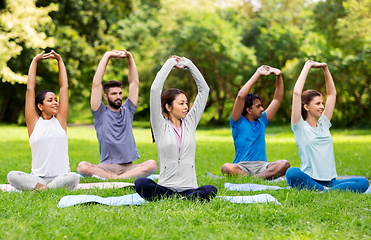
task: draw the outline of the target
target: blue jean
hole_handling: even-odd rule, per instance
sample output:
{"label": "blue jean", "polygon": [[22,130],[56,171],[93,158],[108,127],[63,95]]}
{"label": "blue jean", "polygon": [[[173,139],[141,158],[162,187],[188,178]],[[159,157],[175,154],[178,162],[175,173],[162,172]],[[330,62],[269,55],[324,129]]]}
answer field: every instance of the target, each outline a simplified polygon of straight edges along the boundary
{"label": "blue jean", "polygon": [[148,178],[142,178],[144,177],[135,179],[135,190],[140,196],[148,201],[153,201],[160,200],[164,198],[168,198],[176,195],[183,196],[187,199],[194,200],[209,200],[215,197],[217,193],[217,188],[212,185],[205,185],[195,189],[191,189],[181,192],[176,192],[158,184],[152,180]]}
{"label": "blue jean", "polygon": [[369,182],[366,178],[358,177],[345,179],[337,180],[335,178],[329,181],[322,181],[316,180],[310,177],[310,176],[303,172],[298,168],[294,167],[290,167],[286,173],[286,178],[289,185],[293,188],[313,190],[317,190],[321,191],[325,190],[324,186],[334,190],[335,189],[345,191],[347,190],[353,192],[362,193],[366,191],[369,186]]}

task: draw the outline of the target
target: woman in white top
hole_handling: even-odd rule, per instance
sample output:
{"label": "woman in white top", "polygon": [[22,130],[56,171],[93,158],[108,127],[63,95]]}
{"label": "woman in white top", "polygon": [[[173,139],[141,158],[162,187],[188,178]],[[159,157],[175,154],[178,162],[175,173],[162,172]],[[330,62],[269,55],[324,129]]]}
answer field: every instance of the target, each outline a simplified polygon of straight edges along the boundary
{"label": "woman in white top", "polygon": [[[70,189],[75,187],[79,181],[79,176],[75,173],[70,172],[68,152],[68,138],[66,133],[67,125],[67,118],[69,95],[67,74],[65,66],[62,59],[53,49],[50,53],[45,54],[44,51],[34,57],[29,68],[25,107],[25,118],[28,131],[30,145],[32,153],[32,170],[31,174],[18,171],[11,171],[7,177],[10,184],[17,189],[22,190],[27,190],[57,188],[65,188]],[[55,94],[48,90],[41,91],[35,96],[36,76],[37,62],[46,59],[56,59],[58,63],[60,92],[59,93],[59,103]],[[40,117],[36,110],[36,106],[41,115]]]}
{"label": "woman in white top", "polygon": [[[205,108],[209,91],[209,87],[201,74],[195,65],[188,59],[175,56],[169,58],[158,73],[151,87],[150,102],[150,117],[153,134],[157,147],[159,159],[160,173],[158,184],[152,180],[147,178],[138,178],[135,182],[135,188],[138,194],[148,201],[158,200],[176,195],[193,200],[208,200],[216,195],[217,191],[216,187],[212,185],[205,185],[198,188],[195,167],[195,154],[196,150],[195,133],[197,126]],[[189,69],[196,82],[198,89],[198,93],[191,110],[188,109],[188,101],[186,96],[182,90],[172,88],[167,90],[161,95],[162,89],[166,79],[173,67],[187,69]]]}
{"label": "woman in white top", "polygon": [[[287,182],[291,187],[301,189],[313,189],[321,191],[326,191],[330,189],[348,190],[361,193],[366,191],[369,186],[369,180],[359,177],[340,180],[336,180],[337,176],[333,148],[333,141],[329,130],[336,100],[336,90],[333,79],[326,63],[320,63],[307,60],[294,88],[293,97],[291,125],[299,151],[299,155],[301,162],[301,168],[292,167],[287,170],[286,175]],[[313,90],[309,90],[302,92],[306,78],[311,68],[322,68],[324,72],[326,85],[327,99],[326,106],[324,106],[322,95],[317,91]]]}

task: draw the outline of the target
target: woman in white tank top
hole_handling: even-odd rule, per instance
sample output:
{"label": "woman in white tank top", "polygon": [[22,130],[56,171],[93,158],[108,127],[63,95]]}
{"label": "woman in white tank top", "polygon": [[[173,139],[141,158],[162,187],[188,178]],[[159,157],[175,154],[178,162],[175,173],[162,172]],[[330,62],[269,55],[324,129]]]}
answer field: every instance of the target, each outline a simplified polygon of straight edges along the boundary
{"label": "woman in white tank top", "polygon": [[[65,188],[70,189],[75,187],[79,181],[79,176],[75,173],[70,172],[68,153],[68,138],[66,133],[67,125],[67,117],[69,96],[68,87],[68,82],[66,69],[62,59],[53,49],[50,53],[43,52],[35,56],[31,63],[29,70],[28,77],[25,106],[25,118],[28,131],[30,145],[32,153],[32,170],[31,174],[18,171],[11,171],[7,177],[10,184],[14,187],[20,190],[27,190],[57,188]],[[36,76],[37,62],[46,59],[56,59],[58,63],[59,73],[59,84],[60,88],[59,97],[59,103],[55,94],[48,90],[41,91],[35,97]],[[41,116],[37,113],[36,108],[37,108]]]}

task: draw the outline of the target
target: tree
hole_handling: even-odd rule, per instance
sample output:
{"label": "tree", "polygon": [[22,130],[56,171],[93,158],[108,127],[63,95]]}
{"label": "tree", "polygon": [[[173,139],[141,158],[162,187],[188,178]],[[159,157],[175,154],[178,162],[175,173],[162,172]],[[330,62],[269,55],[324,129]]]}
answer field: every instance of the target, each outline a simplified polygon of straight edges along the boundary
{"label": "tree", "polygon": [[[236,29],[226,20],[221,17],[221,13],[212,1],[199,1],[194,5],[191,3],[182,3],[169,0],[164,2],[159,19],[161,26],[157,39],[160,45],[155,56],[157,63],[155,68],[155,72],[165,60],[173,54],[184,56],[192,60],[200,70],[211,88],[206,112],[202,121],[214,121],[220,124],[225,124],[225,120],[229,118],[233,100],[237,92],[243,78],[242,74],[250,66],[254,64],[255,58],[253,50],[244,46],[241,43],[240,30]],[[195,84],[188,84],[193,81],[192,77],[188,72],[180,71],[176,71],[170,76],[170,80],[165,83],[165,88],[172,87],[176,87],[185,90],[191,103],[197,92]]]}
{"label": "tree", "polygon": [[[311,28],[312,4],[308,2],[304,4],[302,0],[272,0],[268,1],[262,0],[260,6],[254,6],[249,2],[242,2],[239,8],[237,8],[239,18],[235,18],[235,25],[242,25],[242,43],[246,46],[255,49],[257,64],[247,71],[245,75],[247,80],[255,71],[260,66],[264,64],[281,69],[283,75],[285,90],[285,96],[281,106],[274,120],[279,122],[286,123],[290,121],[291,111],[291,99],[293,86],[304,62],[308,59],[308,54],[313,46],[306,48],[303,47],[310,41],[317,38],[317,34],[313,33]],[[274,77],[270,77],[259,80],[254,86],[253,91],[259,95],[265,108],[270,102],[274,94]]]}
{"label": "tree", "polygon": [[23,75],[15,73],[7,66],[7,62],[12,58],[14,58],[20,54],[23,48],[23,45],[28,48],[43,48],[54,45],[54,39],[46,36],[45,33],[36,31],[38,26],[51,22],[51,19],[48,15],[49,11],[56,10],[56,5],[52,5],[42,8],[37,8],[34,0],[16,0],[12,1],[8,0],[6,3],[5,9],[1,10],[0,15],[0,26],[1,30],[0,49],[0,71],[2,82],[20,83],[24,83],[27,81],[27,77]]}
{"label": "tree", "polygon": [[[117,23],[126,19],[134,13],[141,10],[141,2],[128,0],[88,0],[84,1],[64,0],[52,0],[58,5],[59,10],[50,14],[53,20],[53,26],[45,29],[46,33],[54,36],[57,40],[54,47],[59,51],[65,62],[70,82],[70,109],[68,121],[88,123],[92,123],[92,118],[90,110],[90,94],[92,81],[95,71],[100,59],[105,52],[114,49],[120,49],[127,48],[128,42],[122,40],[117,32]],[[122,62],[118,63],[112,62],[107,70],[107,77],[111,76],[117,80],[121,81],[125,84],[128,72],[122,71],[123,66]],[[43,6],[51,2],[46,0],[38,0],[39,6]],[[151,7],[156,7],[157,1],[149,1],[147,5]],[[41,75],[42,79],[47,79],[50,70]]]}
{"label": "tree", "polygon": [[[328,1],[319,3],[316,8],[316,20],[328,19],[326,23],[316,22],[319,27],[318,31],[324,34],[329,45],[334,47],[327,53],[327,57],[334,70],[334,78],[338,93],[337,106],[333,120],[340,126],[358,126],[363,127],[370,126],[369,119],[371,114],[368,110],[369,103],[371,99],[371,42],[370,37],[371,31],[369,27],[371,23],[371,0],[366,0],[356,1],[352,0],[342,1],[339,0],[334,2]],[[339,13],[331,15],[331,18],[326,18],[326,13],[321,11],[328,8],[339,9]]]}
{"label": "tree", "polygon": [[[51,5],[41,8],[36,7],[34,0],[9,0],[5,2],[5,8],[0,11],[0,27],[1,31],[0,40],[0,92],[0,102],[1,106],[0,117],[0,121],[11,122],[16,122],[22,108],[25,90],[24,85],[27,81],[27,67],[20,63],[16,63],[17,67],[13,68],[11,61],[20,56],[23,49],[36,49],[43,48],[54,45],[55,38],[47,37],[45,33],[38,31],[38,27],[52,21],[48,14],[49,12],[57,9],[56,5]],[[21,65],[23,70],[17,71]]]}

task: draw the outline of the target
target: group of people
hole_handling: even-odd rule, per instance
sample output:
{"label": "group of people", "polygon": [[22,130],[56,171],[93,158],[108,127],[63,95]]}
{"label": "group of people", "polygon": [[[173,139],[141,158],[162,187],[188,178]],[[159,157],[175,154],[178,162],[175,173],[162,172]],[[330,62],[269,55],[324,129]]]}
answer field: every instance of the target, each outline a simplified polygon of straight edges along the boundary
{"label": "group of people", "polygon": [[[160,171],[158,183],[147,177],[157,171],[157,162],[151,159],[139,164],[132,164],[139,156],[132,129],[133,118],[137,107],[139,88],[139,76],[133,56],[130,52],[113,50],[105,53],[98,66],[92,83],[91,108],[100,151],[100,163],[96,165],[85,161],[78,163],[77,172],[84,176],[97,176],[109,179],[118,179],[135,178],[135,191],[149,202],[173,196],[194,200],[209,200],[217,195],[217,188],[211,184],[198,187],[195,168],[195,157],[196,151],[195,132],[207,103],[209,88],[201,73],[190,59],[173,56],[168,59],[157,74],[150,91],[150,119],[154,143],[156,141]],[[326,191],[333,189],[347,190],[360,193],[365,192],[369,186],[369,181],[362,177],[337,180],[332,138],[329,130],[336,100],[336,91],[333,79],[326,63],[307,61],[296,83],[293,94],[291,125],[299,151],[301,168],[291,167],[287,160],[268,162],[266,154],[265,131],[277,112],[283,99],[284,89],[282,74],[279,69],[264,65],[258,68],[255,73],[240,90],[235,100],[230,120],[235,149],[235,157],[233,163],[225,163],[220,170],[227,175],[250,175],[270,180],[285,175],[288,183],[292,188]],[[77,186],[80,176],[70,171],[68,153],[67,120],[68,104],[68,82],[66,70],[62,58],[53,50],[49,53],[43,52],[35,56],[30,66],[27,85],[25,112],[25,117],[32,154],[32,174],[12,170],[8,175],[8,180],[11,185],[20,190],[30,190],[54,188],[64,188],[71,189]],[[56,59],[59,67],[59,101],[53,92],[46,90],[40,92],[35,96],[37,62],[47,59]],[[172,69],[190,70],[198,89],[197,95],[191,108],[189,108],[187,96],[182,90],[171,88],[162,93],[164,83]],[[102,84],[105,71],[110,59],[126,59],[128,63],[129,96],[122,105],[123,98],[121,82],[112,80]],[[259,97],[250,91],[261,76],[267,76],[272,74],[276,76],[276,86],[273,99],[265,111]],[[326,108],[321,93],[314,90],[302,91],[310,68],[320,68],[324,71],[327,95]],[[102,102],[102,91],[107,104]]]}

